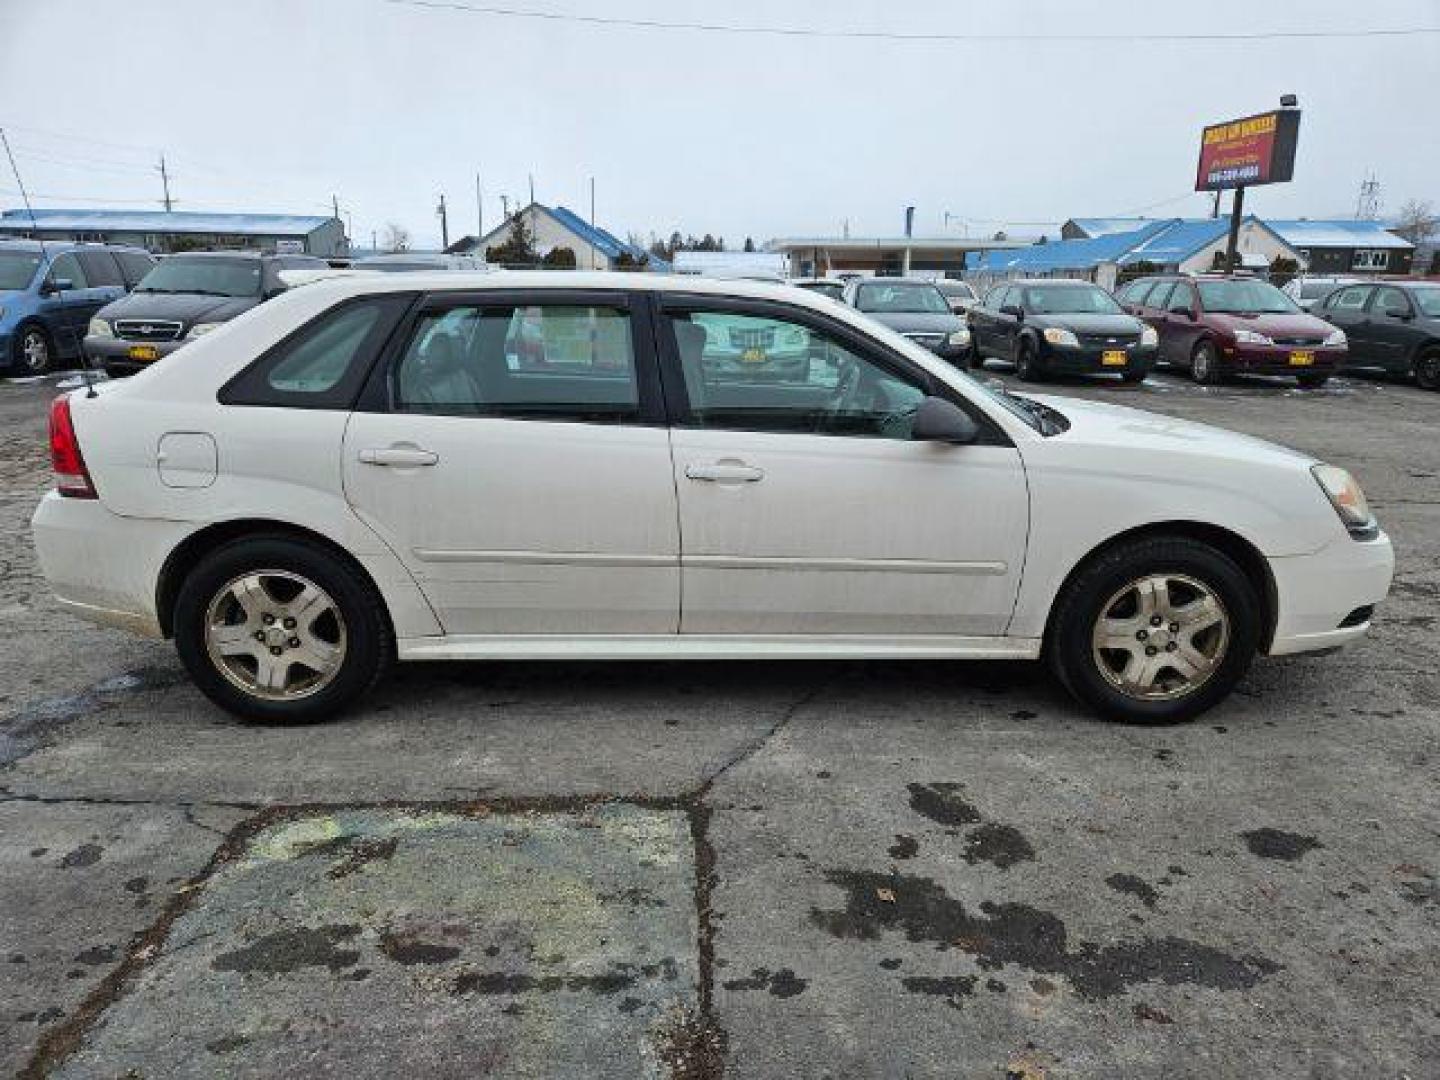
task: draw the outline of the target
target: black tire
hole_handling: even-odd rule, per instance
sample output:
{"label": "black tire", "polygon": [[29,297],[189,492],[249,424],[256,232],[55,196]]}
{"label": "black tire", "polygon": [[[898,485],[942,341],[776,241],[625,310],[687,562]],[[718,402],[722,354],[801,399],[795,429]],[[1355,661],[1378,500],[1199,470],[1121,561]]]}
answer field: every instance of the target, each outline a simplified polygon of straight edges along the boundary
{"label": "black tire", "polygon": [[1440,348],[1431,348],[1419,354],[1416,358],[1413,370],[1417,385],[1423,389],[1434,391],[1440,390]]}
{"label": "black tire", "polygon": [[[316,542],[279,534],[261,534],[229,542],[205,556],[184,580],[178,593],[173,618],[175,645],[184,666],[203,693],[222,708],[242,718],[269,723],[301,723],[333,718],[373,687],[394,663],[395,647],[393,632],[379,592],[357,567]],[[243,575],[261,570],[297,574],[323,589],[334,602],[345,627],[345,649],[337,671],[327,684],[309,695],[281,701],[247,694],[219,669],[207,650],[205,623],[212,600],[231,582]]]}
{"label": "black tire", "polygon": [[1037,382],[1043,380],[1044,374],[1034,345],[1028,338],[1022,338],[1018,344],[1017,351],[1016,372],[1019,379],[1026,382]]}
{"label": "black tire", "polygon": [[[1259,644],[1262,607],[1247,576],[1227,555],[1208,545],[1188,538],[1159,536],[1118,543],[1090,560],[1065,585],[1056,601],[1047,635],[1046,654],[1053,671],[1072,694],[1104,719],[1136,724],[1166,724],[1191,720],[1226,697],[1247,671]],[[1130,582],[1150,574],[1183,575],[1204,585],[1219,602],[1229,621],[1229,640],[1210,675],[1183,696],[1157,700],[1132,696],[1118,688],[1104,674],[1091,643],[1094,629],[1107,601]]]}
{"label": "black tire", "polygon": [[11,361],[13,369],[23,376],[33,376],[47,374],[55,369],[56,355],[54,344],[49,335],[41,326],[31,323],[21,327],[15,334]]}
{"label": "black tire", "polygon": [[1222,381],[1219,354],[1214,343],[1208,340],[1203,340],[1197,344],[1192,352],[1190,370],[1191,377],[1195,383],[1203,385],[1216,385]]}
{"label": "black tire", "polygon": [[1315,375],[1307,375],[1297,376],[1297,382],[1300,388],[1305,389],[1319,389],[1324,387],[1328,383],[1330,376],[1327,374],[1317,374]]}

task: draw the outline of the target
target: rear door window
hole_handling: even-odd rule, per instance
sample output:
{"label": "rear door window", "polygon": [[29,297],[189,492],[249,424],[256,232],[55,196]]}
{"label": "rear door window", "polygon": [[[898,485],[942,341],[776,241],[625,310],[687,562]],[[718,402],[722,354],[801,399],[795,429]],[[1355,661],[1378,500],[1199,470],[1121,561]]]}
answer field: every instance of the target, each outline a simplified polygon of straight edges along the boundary
{"label": "rear door window", "polygon": [[51,282],[57,283],[63,280],[68,280],[72,289],[83,289],[89,287],[87,278],[78,259],[72,253],[64,253],[53,260],[48,277]]}
{"label": "rear door window", "polygon": [[1164,311],[1171,292],[1174,286],[1173,282],[1163,280],[1155,284],[1146,299],[1146,307]]}
{"label": "rear door window", "polygon": [[119,266],[113,255],[107,251],[88,251],[78,253],[78,258],[84,268],[87,281],[90,287],[124,287],[124,279]]}

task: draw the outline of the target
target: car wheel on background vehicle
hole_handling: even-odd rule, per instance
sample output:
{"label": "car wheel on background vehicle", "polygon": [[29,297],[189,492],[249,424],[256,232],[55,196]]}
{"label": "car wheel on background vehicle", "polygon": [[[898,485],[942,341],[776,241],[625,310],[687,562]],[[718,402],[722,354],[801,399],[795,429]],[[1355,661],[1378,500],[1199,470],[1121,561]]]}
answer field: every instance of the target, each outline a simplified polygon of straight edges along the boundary
{"label": "car wheel on background vehicle", "polygon": [[1261,609],[1254,587],[1232,559],[1209,545],[1188,538],[1163,536],[1123,542],[1099,554],[1070,579],[1057,600],[1047,639],[1047,656],[1058,677],[1075,696],[1107,718],[1130,723],[1173,723],[1193,718],[1225,697],[1245,673],[1258,647]]}
{"label": "car wheel on background vehicle", "polygon": [[1215,385],[1221,381],[1221,373],[1218,352],[1213,342],[1206,340],[1198,343],[1192,353],[1190,373],[1194,382],[1204,385]]}
{"label": "car wheel on background vehicle", "polygon": [[1300,388],[1305,389],[1318,389],[1323,387],[1328,383],[1330,375],[1326,374],[1309,375],[1297,376],[1297,382]]}
{"label": "car wheel on background vehicle", "polygon": [[1432,348],[1423,352],[1416,358],[1413,370],[1417,385],[1426,390],[1440,390],[1440,348]]}
{"label": "car wheel on background vehicle", "polygon": [[318,720],[333,716],[373,686],[394,661],[393,635],[380,595],[360,571],[314,542],[282,535],[262,535],[233,541],[205,556],[183,581],[174,608],[174,636],[179,657],[201,690],[222,708],[249,719],[279,723]]}
{"label": "car wheel on background vehicle", "polygon": [[1043,375],[1034,345],[1028,339],[1022,339],[1018,346],[1016,367],[1017,377],[1023,381],[1032,382],[1040,381]]}
{"label": "car wheel on background vehicle", "polygon": [[27,375],[41,375],[50,372],[54,364],[55,354],[49,338],[43,329],[34,325],[27,325],[16,335],[14,348],[15,352],[13,360],[14,367]]}

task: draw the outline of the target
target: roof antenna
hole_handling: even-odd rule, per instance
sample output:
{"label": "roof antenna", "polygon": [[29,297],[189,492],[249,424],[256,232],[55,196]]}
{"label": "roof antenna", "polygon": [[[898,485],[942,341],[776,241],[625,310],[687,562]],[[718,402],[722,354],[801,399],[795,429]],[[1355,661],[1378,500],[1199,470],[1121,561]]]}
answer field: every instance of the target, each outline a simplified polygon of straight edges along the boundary
{"label": "roof antenna", "polygon": [[[0,141],[3,145],[32,226],[40,246],[43,260],[48,262],[48,254],[43,236],[17,165],[4,128],[0,126]],[[97,396],[89,364],[82,344],[79,351],[81,359],[82,376],[87,392],[87,397],[92,398]]]}

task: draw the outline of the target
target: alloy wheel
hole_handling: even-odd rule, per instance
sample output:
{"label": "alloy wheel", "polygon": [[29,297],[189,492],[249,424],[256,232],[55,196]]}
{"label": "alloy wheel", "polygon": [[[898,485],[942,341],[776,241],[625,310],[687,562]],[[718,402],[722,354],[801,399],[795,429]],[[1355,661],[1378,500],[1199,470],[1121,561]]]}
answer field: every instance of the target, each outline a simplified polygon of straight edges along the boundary
{"label": "alloy wheel", "polygon": [[216,669],[242,692],[261,699],[279,701],[307,697],[320,691],[336,678],[346,657],[347,633],[338,605],[323,589],[305,577],[289,571],[259,570],[232,579],[215,594],[207,608],[204,626],[205,648]]}
{"label": "alloy wheel", "polygon": [[1415,375],[1417,383],[1422,389],[1433,390],[1440,389],[1440,351],[1431,351],[1419,357],[1415,364]]}
{"label": "alloy wheel", "polygon": [[1177,574],[1153,574],[1134,580],[1115,592],[1101,609],[1092,631],[1092,653],[1096,666],[1108,682],[1125,695],[1141,700],[1172,700],[1193,693],[1211,677],[1224,660],[1231,636],[1230,617],[1214,591],[1195,578]]}
{"label": "alloy wheel", "polygon": [[21,354],[24,365],[32,373],[39,374],[47,372],[50,366],[49,346],[45,336],[38,330],[31,329],[26,331],[21,340]]}

